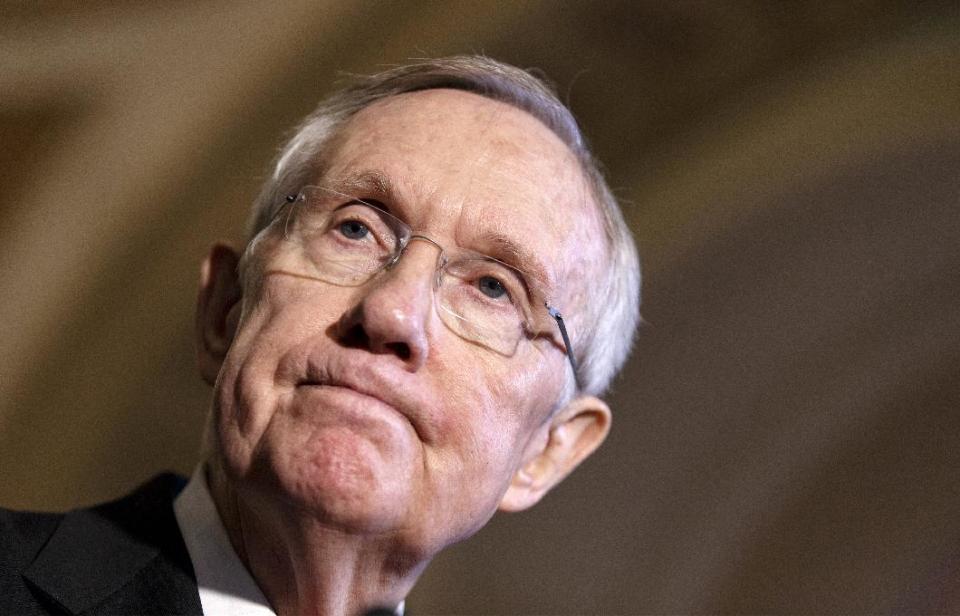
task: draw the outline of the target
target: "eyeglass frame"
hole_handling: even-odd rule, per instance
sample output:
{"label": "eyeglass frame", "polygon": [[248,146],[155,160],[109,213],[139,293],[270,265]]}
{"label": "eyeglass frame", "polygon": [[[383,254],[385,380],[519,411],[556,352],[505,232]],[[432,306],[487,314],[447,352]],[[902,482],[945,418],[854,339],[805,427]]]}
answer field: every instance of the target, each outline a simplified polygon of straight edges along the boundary
{"label": "eyeglass frame", "polygon": [[[544,302],[544,306],[550,316],[555,322],[559,330],[565,349],[565,353],[570,363],[573,373],[575,384],[579,392],[583,389],[576,358],[573,353],[572,346],[563,316],[557,309]],[[397,251],[382,269],[388,269],[397,263],[410,243],[410,240],[417,239],[428,241],[436,246],[441,250],[441,254],[445,251],[444,247],[433,239],[418,233],[413,233],[413,229],[406,223],[398,219],[410,233],[405,243],[399,243]],[[270,225],[275,222],[285,207],[293,204],[301,197],[308,188],[324,188],[320,186],[304,186],[294,194],[287,194],[277,208],[270,220]],[[381,208],[362,199],[357,199],[358,202],[382,212]]]}

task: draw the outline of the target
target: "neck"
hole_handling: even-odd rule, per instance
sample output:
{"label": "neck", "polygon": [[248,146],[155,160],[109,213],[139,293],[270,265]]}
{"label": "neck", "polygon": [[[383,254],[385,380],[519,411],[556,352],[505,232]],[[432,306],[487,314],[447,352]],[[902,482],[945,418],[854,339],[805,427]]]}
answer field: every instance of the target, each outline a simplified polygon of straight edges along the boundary
{"label": "neck", "polygon": [[325,525],[304,511],[283,511],[268,505],[260,507],[241,498],[229,479],[215,461],[208,462],[207,473],[211,494],[235,551],[254,578],[277,614],[321,614],[333,616],[358,616],[377,608],[393,609],[403,601],[429,560],[409,558],[391,536],[355,534]]}

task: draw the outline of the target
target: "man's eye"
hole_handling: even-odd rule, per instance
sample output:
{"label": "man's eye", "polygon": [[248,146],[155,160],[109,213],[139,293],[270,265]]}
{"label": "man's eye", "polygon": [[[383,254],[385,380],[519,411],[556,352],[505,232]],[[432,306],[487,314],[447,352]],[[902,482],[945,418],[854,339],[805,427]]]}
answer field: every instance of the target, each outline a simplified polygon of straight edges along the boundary
{"label": "man's eye", "polygon": [[358,240],[366,237],[369,232],[369,228],[362,222],[355,220],[349,220],[339,224],[339,230],[341,234],[350,239]]}
{"label": "man's eye", "polygon": [[491,276],[484,276],[479,279],[478,285],[481,292],[490,298],[497,299],[507,295],[507,290],[501,281]]}

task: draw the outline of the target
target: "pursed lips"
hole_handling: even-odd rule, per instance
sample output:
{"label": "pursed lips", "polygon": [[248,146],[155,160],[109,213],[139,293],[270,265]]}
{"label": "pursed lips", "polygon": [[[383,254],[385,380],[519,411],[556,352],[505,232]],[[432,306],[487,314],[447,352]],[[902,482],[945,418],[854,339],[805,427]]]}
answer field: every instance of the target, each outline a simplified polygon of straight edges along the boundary
{"label": "pursed lips", "polygon": [[[362,396],[371,398],[392,410],[410,424],[420,440],[426,442],[418,414],[423,407],[417,404],[404,393],[400,386],[380,374],[377,370],[355,365],[350,369],[342,369],[332,370],[328,367],[319,368],[314,362],[308,362],[307,375],[296,383],[296,387],[310,387],[321,386],[344,388]],[[343,377],[349,373],[352,377]]]}

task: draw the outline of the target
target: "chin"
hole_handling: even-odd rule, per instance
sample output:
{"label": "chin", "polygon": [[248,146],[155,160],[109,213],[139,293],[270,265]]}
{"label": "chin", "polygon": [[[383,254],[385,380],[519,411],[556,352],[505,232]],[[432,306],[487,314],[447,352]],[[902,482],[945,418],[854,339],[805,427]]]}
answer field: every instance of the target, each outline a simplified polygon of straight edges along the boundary
{"label": "chin", "polygon": [[296,515],[314,518],[323,525],[355,532],[384,533],[401,526],[405,512],[403,505],[411,500],[412,482],[412,465],[407,461],[389,457],[371,440],[347,427],[327,427],[312,434],[296,448],[288,447],[273,451],[269,446],[262,448],[252,471],[261,491],[267,491],[274,502],[286,503]]}

